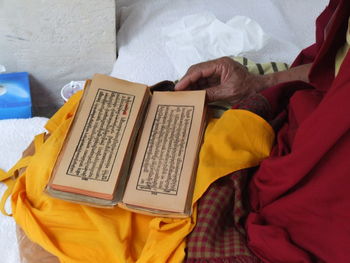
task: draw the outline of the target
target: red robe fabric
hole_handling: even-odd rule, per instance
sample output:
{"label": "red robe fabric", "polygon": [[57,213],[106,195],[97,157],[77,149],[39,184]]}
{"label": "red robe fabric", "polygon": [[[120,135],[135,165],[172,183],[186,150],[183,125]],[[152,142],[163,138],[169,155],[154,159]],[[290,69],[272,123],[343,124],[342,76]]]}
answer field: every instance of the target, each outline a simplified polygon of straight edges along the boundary
{"label": "red robe fabric", "polygon": [[265,262],[338,262],[350,262],[350,97],[350,51],[346,56],[338,75],[334,78],[335,57],[337,50],[345,43],[350,7],[350,0],[331,0],[329,5],[317,20],[316,44],[304,50],[296,60],[293,66],[305,63],[314,62],[309,76],[310,84],[295,82],[283,84],[272,88],[263,93],[270,102],[273,109],[277,115],[284,111],[288,118],[278,133],[277,140],[270,157],[263,162],[251,180],[249,187],[250,202],[252,210],[248,216],[246,226],[249,248]]}

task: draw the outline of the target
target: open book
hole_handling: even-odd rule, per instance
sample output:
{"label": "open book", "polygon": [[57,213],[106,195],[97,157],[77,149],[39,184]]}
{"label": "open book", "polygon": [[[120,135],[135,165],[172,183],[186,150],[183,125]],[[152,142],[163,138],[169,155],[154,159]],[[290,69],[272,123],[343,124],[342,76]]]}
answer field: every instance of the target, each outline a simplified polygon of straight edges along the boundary
{"label": "open book", "polygon": [[101,206],[109,206],[118,205],[128,209],[165,216],[180,217],[189,216],[191,212],[192,195],[193,191],[199,150],[205,125],[205,91],[157,92],[151,94],[147,86],[129,82],[103,75],[96,74],[92,80],[87,82],[84,93],[56,163],[46,190],[51,196],[80,203]]}

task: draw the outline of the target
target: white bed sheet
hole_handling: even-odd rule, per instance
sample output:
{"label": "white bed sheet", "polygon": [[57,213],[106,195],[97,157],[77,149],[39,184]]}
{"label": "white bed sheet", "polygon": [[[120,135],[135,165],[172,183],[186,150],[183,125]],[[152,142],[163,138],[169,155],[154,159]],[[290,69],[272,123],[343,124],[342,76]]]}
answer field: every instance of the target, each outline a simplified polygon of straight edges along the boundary
{"label": "white bed sheet", "polygon": [[291,63],[299,52],[314,41],[314,27],[315,19],[327,4],[329,0],[214,0],[150,0],[146,1],[138,0],[118,0],[117,5],[117,14],[120,29],[117,36],[118,58],[114,65],[112,76],[149,85],[167,79],[172,81],[181,77],[176,71],[165,50],[165,39],[161,33],[162,28],[171,24],[185,16],[206,12],[212,12],[220,21],[225,22],[237,15],[247,16],[257,21],[267,34],[289,44],[289,48],[279,43],[271,42],[257,53],[248,55],[248,57],[257,62],[277,61]]}
{"label": "white bed sheet", "polygon": [[[44,126],[48,118],[34,117],[36,118],[24,119],[20,119],[0,120],[0,168],[6,171],[10,169],[21,157],[22,153],[27,147],[36,135],[45,131]],[[20,263],[15,228],[15,223],[12,217],[3,216],[0,212],[0,263]],[[4,184],[0,183],[0,198],[7,188]],[[10,211],[10,204],[8,200],[7,205],[7,211]]]}

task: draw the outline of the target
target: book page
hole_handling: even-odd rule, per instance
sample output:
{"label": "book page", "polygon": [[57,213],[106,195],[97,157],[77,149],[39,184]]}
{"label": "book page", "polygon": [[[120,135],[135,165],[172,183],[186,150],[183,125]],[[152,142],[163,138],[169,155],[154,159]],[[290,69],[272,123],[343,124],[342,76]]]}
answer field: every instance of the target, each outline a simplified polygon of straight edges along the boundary
{"label": "book page", "polygon": [[95,75],[89,88],[83,98],[79,107],[79,111],[75,117],[68,137],[62,150],[54,171],[54,176],[50,186],[52,189],[106,199],[112,199],[119,176],[125,161],[124,158],[132,145],[130,145],[130,139],[135,131],[133,131],[140,110],[145,103],[145,97],[148,93],[147,87],[143,85],[128,82],[102,75]]}
{"label": "book page", "polygon": [[155,209],[173,212],[184,212],[191,183],[197,165],[196,161],[201,140],[201,136],[203,120],[205,96],[205,91],[187,91],[183,92],[160,92],[154,93],[149,109],[131,173],[124,196],[123,201],[126,205],[130,205]]}

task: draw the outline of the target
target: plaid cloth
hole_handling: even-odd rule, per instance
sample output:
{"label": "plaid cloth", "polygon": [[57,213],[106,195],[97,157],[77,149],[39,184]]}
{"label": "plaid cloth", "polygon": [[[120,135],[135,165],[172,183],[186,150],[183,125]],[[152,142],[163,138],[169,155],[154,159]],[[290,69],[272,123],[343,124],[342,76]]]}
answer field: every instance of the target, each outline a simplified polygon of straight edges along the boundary
{"label": "plaid cloth", "polygon": [[[244,227],[244,222],[249,208],[247,202],[247,197],[244,196],[245,190],[248,180],[254,169],[252,168],[237,171],[218,180],[212,184],[198,202],[197,217],[197,223],[192,232],[187,239],[187,244],[186,263],[229,263],[233,262],[238,263],[254,263],[261,262],[248,248],[246,244],[246,237]],[[235,108],[245,109],[253,112],[259,115],[263,118],[268,119],[271,110],[268,102],[261,94],[257,94],[242,101]]]}
{"label": "plaid cloth", "polygon": [[189,236],[187,240],[187,255],[186,262],[191,263],[217,262],[228,263],[232,262],[245,263],[251,263],[262,262],[246,247],[246,238],[244,229],[242,223],[247,213],[243,203],[242,192],[246,184],[248,169],[234,172],[234,173],[220,179],[211,185],[198,203],[198,212],[197,223],[193,231]]}

